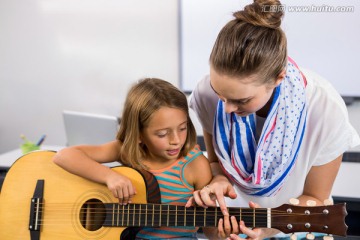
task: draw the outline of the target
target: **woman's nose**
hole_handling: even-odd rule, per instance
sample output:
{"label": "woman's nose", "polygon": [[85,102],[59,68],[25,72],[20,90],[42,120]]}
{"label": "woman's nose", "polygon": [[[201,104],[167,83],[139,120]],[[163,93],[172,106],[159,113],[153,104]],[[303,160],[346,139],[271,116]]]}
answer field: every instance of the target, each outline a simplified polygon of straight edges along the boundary
{"label": "woman's nose", "polygon": [[225,111],[226,113],[230,113],[234,112],[238,110],[238,106],[232,103],[226,102],[226,101],[224,102],[225,106]]}

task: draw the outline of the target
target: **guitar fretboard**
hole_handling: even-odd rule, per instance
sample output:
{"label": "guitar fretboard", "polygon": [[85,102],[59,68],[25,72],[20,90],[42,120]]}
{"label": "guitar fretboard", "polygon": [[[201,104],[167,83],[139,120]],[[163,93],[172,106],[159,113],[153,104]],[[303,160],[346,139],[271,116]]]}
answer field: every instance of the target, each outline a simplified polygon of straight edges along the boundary
{"label": "guitar fretboard", "polygon": [[[184,226],[207,227],[216,227],[220,218],[224,218],[219,207],[211,207],[207,208],[197,207],[192,207],[186,208],[183,206],[156,204],[136,204],[120,205],[116,203],[105,204],[106,214],[104,225],[110,227],[143,227],[147,226],[151,227],[170,226]],[[247,226],[254,227],[269,227],[271,216],[269,209],[263,208],[252,209],[250,208],[228,208],[230,216],[235,216],[239,222],[240,219],[245,222]]]}

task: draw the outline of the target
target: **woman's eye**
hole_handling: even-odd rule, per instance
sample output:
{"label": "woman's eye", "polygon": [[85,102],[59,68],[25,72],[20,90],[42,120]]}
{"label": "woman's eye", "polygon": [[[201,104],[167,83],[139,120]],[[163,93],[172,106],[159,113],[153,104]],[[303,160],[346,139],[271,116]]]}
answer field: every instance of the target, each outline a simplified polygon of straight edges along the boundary
{"label": "woman's eye", "polygon": [[242,105],[246,104],[250,102],[250,99],[247,100],[234,102],[236,103],[234,104]]}

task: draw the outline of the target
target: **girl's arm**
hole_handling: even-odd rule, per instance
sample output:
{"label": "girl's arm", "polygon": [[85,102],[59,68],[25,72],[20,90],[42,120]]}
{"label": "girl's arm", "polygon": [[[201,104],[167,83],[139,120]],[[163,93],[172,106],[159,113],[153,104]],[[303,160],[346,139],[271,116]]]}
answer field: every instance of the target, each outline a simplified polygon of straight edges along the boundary
{"label": "girl's arm", "polygon": [[185,177],[188,182],[193,185],[195,190],[199,190],[204,188],[207,184],[209,184],[212,179],[212,175],[210,166],[209,162],[205,156],[201,154],[198,157],[188,164],[184,171]]}
{"label": "girl's arm", "polygon": [[113,141],[108,143],[100,145],[82,145],[65,148],[56,153],[53,159],[54,163],[71,173],[101,184],[106,184],[115,197],[119,199],[120,203],[124,203],[131,202],[130,198],[135,194],[135,189],[131,182],[131,180],[110,169],[110,168],[101,164],[102,163],[113,162],[119,159],[119,155],[120,143],[117,141]]}

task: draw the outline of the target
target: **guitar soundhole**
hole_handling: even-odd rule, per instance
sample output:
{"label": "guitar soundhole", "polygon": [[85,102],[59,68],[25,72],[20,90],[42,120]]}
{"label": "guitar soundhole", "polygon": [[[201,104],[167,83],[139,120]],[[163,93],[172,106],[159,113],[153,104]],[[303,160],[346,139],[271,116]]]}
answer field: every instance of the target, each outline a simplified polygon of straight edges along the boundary
{"label": "guitar soundhole", "polygon": [[80,210],[80,214],[79,216],[81,224],[84,228],[90,231],[95,231],[101,228],[103,225],[105,218],[106,214],[105,213],[105,207],[101,201],[97,199],[90,199],[83,204]]}

